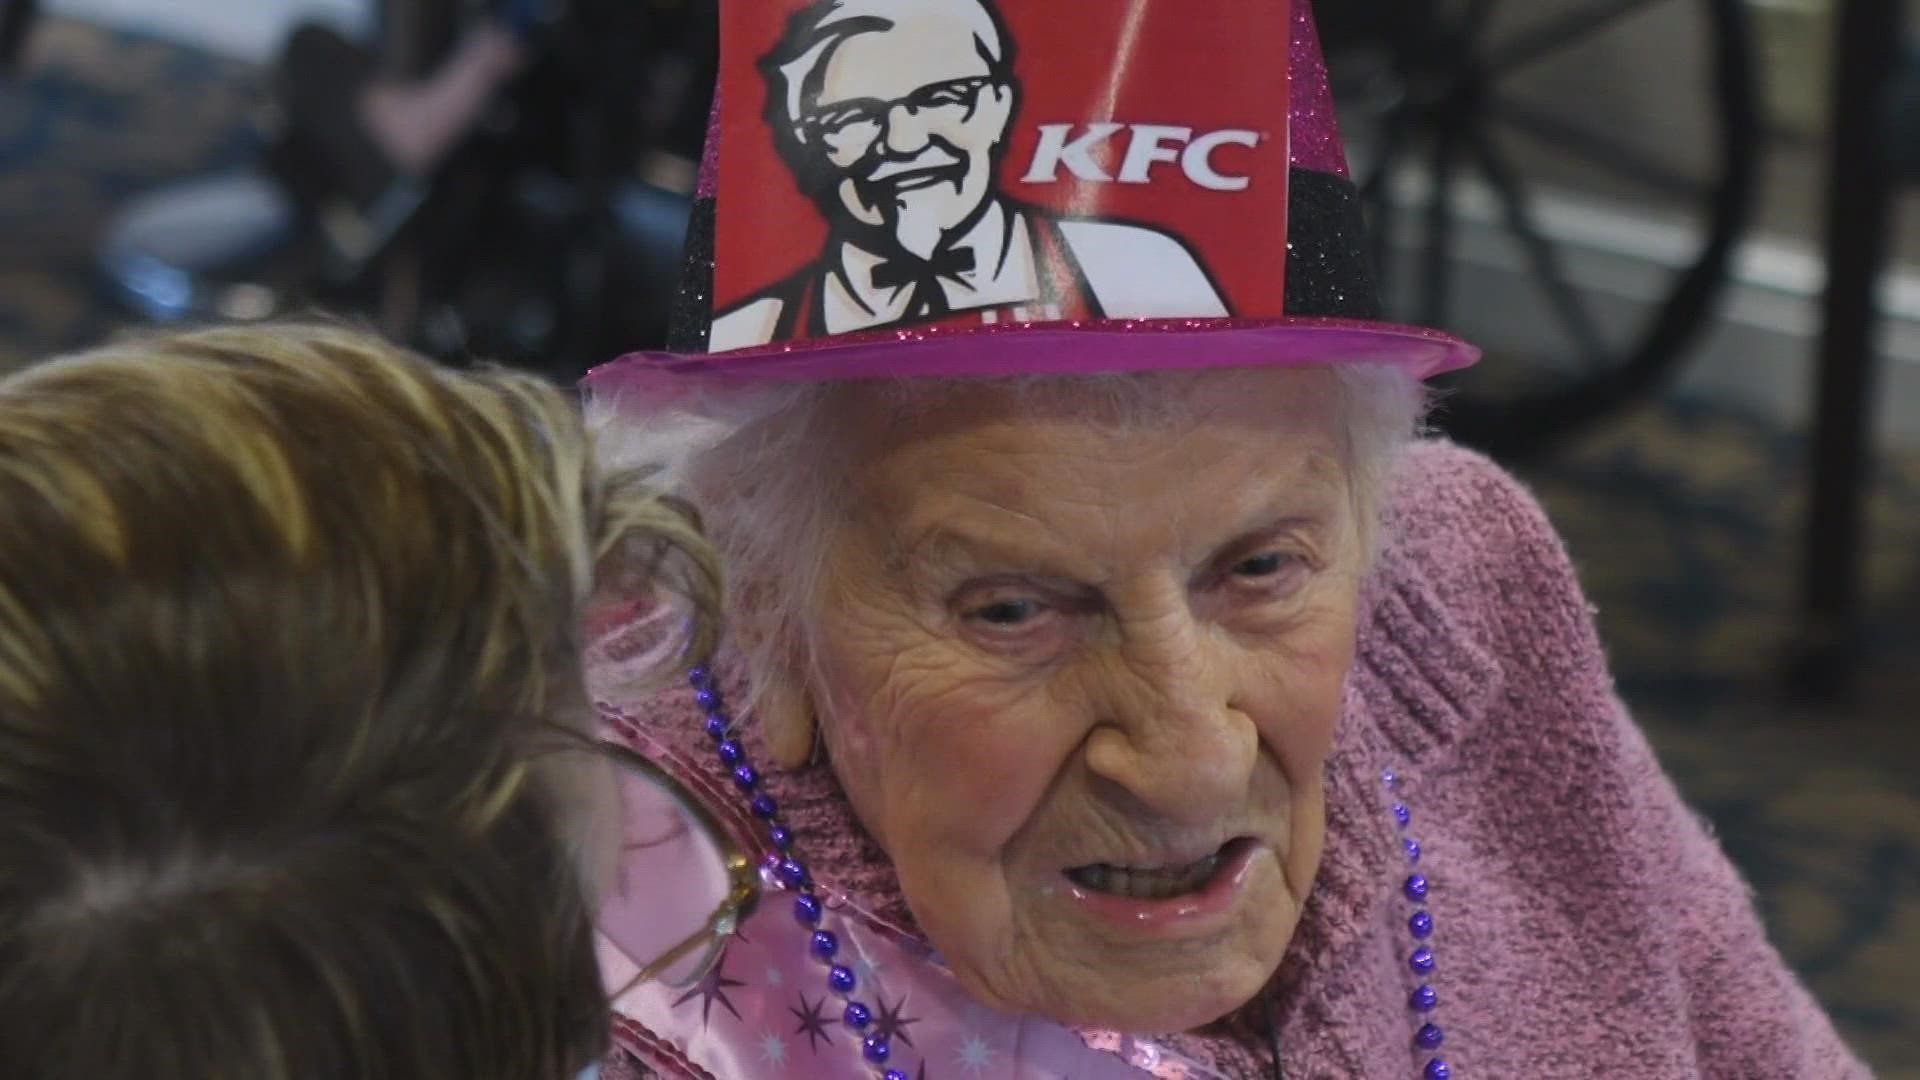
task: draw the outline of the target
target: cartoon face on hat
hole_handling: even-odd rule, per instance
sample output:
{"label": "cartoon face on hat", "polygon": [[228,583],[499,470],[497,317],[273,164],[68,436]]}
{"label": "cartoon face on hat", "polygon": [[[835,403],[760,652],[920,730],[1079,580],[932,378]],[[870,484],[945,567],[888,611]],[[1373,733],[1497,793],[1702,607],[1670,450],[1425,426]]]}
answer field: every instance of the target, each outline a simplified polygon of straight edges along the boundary
{"label": "cartoon face on hat", "polygon": [[759,63],[769,83],[768,124],[802,190],[812,195],[837,239],[927,261],[968,230],[996,194],[995,172],[1015,112],[1018,93],[1006,38],[992,9],[972,0],[922,0],[918,3],[840,3],[812,5],[790,20],[785,37]]}
{"label": "cartoon face on hat", "polygon": [[[1064,63],[1041,64],[1023,80],[1014,59],[1021,39],[989,0],[818,0],[793,12],[754,66],[764,86],[766,134],[723,128],[721,154],[751,176],[766,173],[765,139],[819,216],[818,249],[796,269],[754,289],[746,259],[765,248],[746,230],[723,226],[720,242],[727,249],[724,293],[738,281],[752,290],[728,303],[714,321],[709,347],[722,350],[894,325],[1229,314],[1230,306],[1182,229],[1223,221],[1244,203],[1265,200],[1276,228],[1284,220],[1287,171],[1285,128],[1249,126],[1274,113],[1254,101],[1285,102],[1286,78],[1271,65],[1248,65],[1238,103],[1193,98],[1182,110],[1211,125],[1196,138],[1192,126],[1100,122],[1015,124],[1024,112],[1060,117],[1101,111],[1083,100],[1103,74]],[[1070,33],[1112,37],[1116,50],[1141,31],[1113,18],[1112,6],[1086,2],[1080,18],[1039,21],[1036,5],[1013,6],[1045,44]],[[1184,36],[1199,51],[1208,26],[1160,16],[1159,36]],[[1235,176],[1224,175],[1214,159],[1229,147],[1238,151]],[[1278,41],[1287,24],[1276,8],[1267,27]],[[1022,110],[1025,85],[1032,85],[1034,110]],[[1118,212],[1130,202],[1142,215],[1137,222]],[[1163,63],[1181,54],[1165,48]]]}
{"label": "cartoon face on hat", "polygon": [[785,379],[1080,372],[1360,360],[1405,363],[1426,376],[1473,362],[1478,350],[1445,334],[1379,321],[1358,196],[1348,175],[1306,0],[1139,5],[1087,0],[732,0],[722,7],[721,77],[700,197],[696,204],[676,352],[636,354],[598,370],[589,385],[670,385],[685,378]]}

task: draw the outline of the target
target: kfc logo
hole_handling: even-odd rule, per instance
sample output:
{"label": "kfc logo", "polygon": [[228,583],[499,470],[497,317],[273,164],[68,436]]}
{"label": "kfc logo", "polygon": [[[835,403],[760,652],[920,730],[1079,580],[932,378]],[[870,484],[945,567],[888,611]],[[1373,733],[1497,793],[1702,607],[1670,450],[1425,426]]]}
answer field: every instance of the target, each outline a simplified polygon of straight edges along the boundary
{"label": "kfc logo", "polygon": [[[1195,135],[1191,127],[1145,124],[1096,123],[1088,125],[1076,136],[1074,124],[1041,124],[1039,145],[1023,180],[1028,183],[1055,183],[1062,165],[1077,179],[1094,182],[1148,183],[1155,163],[1177,163],[1188,181],[1214,191],[1240,191],[1250,186],[1249,176],[1223,174],[1214,163],[1215,150],[1230,145],[1252,148],[1259,145],[1260,133],[1248,130],[1230,129]],[[1109,175],[1094,154],[1108,147],[1114,136],[1123,131],[1129,132],[1118,175]]]}
{"label": "kfc logo", "polygon": [[[708,347],[716,351],[966,314],[986,322],[1047,318],[1229,315],[1228,305],[1191,247],[1166,230],[1134,222],[1062,215],[1012,198],[1001,188],[1002,164],[1022,97],[1013,43],[999,13],[986,0],[818,0],[792,15],[783,36],[757,63],[767,93],[764,120],[780,159],[827,226],[824,246],[811,261],[716,314]],[[1232,192],[1248,187],[1249,177],[1232,171],[1232,151],[1260,142],[1253,131],[1099,123],[1045,125],[1024,181],[1041,185],[1063,179],[1145,185],[1161,170],[1176,170],[1204,190]]]}

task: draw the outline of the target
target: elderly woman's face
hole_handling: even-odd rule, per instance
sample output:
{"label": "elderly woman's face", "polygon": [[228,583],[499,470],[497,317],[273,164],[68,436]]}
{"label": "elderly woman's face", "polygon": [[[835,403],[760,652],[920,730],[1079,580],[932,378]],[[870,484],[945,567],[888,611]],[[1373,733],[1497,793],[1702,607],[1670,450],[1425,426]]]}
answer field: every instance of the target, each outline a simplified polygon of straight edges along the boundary
{"label": "elderly woman's face", "polygon": [[[864,447],[859,507],[834,540],[818,626],[824,685],[815,688],[833,764],[858,813],[894,860],[908,900],[932,941],[974,996],[996,1007],[1133,1030],[1179,1030],[1212,1021],[1253,998],[1279,965],[1318,867],[1323,839],[1322,774],[1354,645],[1356,594],[1364,560],[1326,372],[1293,370],[1166,377],[1165,393],[1185,399],[1182,419],[1135,426],[1103,420],[1098,396],[1017,399],[988,385],[963,391]],[[885,415],[873,401],[849,415]]]}

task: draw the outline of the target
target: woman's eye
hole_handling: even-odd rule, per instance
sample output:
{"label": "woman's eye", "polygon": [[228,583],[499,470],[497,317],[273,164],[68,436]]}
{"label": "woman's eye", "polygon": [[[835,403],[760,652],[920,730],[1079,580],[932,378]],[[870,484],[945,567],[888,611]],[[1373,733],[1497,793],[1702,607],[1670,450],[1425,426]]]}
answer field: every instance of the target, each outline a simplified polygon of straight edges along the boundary
{"label": "woman's eye", "polygon": [[973,617],[987,623],[998,626],[1016,626],[1027,621],[1039,612],[1040,608],[1038,602],[1028,599],[1016,599],[996,602],[977,609],[971,613]]}
{"label": "woman's eye", "polygon": [[1293,557],[1280,553],[1275,552],[1258,555],[1238,562],[1232,568],[1232,572],[1235,576],[1243,578],[1261,578],[1270,577],[1288,568],[1293,561]]}

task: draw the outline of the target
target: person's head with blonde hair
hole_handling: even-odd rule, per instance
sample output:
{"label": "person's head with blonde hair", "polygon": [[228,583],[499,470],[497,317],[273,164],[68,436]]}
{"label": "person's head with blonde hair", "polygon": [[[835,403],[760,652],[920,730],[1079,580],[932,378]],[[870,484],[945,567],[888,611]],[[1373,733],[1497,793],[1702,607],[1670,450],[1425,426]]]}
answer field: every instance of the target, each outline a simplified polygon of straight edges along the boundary
{"label": "person's head with blonde hair", "polygon": [[578,843],[579,782],[555,783],[550,767],[591,722],[580,670],[580,626],[597,581],[645,574],[695,609],[688,649],[709,645],[718,576],[689,513],[652,493],[644,475],[600,470],[571,399],[527,375],[446,370],[344,328],[217,329],[141,339],[40,365],[0,380],[0,930],[0,1054],[7,1076],[235,1080],[305,1077],[562,1080],[595,1063],[605,1048],[608,1008],[593,953],[591,875]]}

